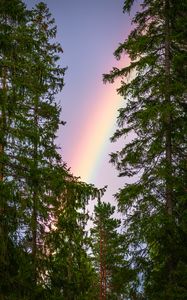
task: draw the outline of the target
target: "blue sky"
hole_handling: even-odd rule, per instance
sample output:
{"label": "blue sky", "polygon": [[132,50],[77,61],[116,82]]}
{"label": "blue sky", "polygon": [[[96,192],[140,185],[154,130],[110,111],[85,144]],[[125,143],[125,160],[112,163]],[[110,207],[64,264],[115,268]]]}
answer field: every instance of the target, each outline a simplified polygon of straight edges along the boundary
{"label": "blue sky", "polygon": [[[105,196],[106,201],[113,202],[112,195],[117,192],[118,188],[124,184],[125,180],[117,177],[117,172],[114,167],[109,162],[109,153],[120,148],[120,144],[115,145],[110,143],[109,139],[115,129],[117,110],[122,104],[122,99],[120,100],[115,91],[116,87],[108,84],[104,85],[102,81],[102,74],[110,71],[113,66],[120,64],[114,59],[113,54],[119,43],[126,39],[131,27],[130,20],[131,16],[123,15],[122,9],[124,0],[97,0],[93,1],[89,0],[47,0],[45,1],[56,21],[57,29],[57,39],[61,44],[64,51],[61,62],[62,66],[68,67],[65,77],[65,86],[61,94],[57,96],[57,101],[60,101],[62,108],[62,119],[67,122],[66,126],[62,128],[58,134],[58,144],[61,148],[61,154],[63,159],[71,169],[74,175],[83,177],[82,180],[95,184],[98,188],[108,184],[108,190]],[[93,148],[100,154],[90,156],[86,143],[91,143],[92,140],[86,141],[86,133],[90,128],[98,133],[98,140],[93,140]],[[83,168],[85,168],[86,161],[92,161],[92,170],[89,169],[87,176],[83,175]],[[95,107],[102,108],[106,105],[106,112],[103,110],[103,115],[98,113],[98,118],[95,117]],[[26,5],[30,8],[40,1],[34,0],[25,0]],[[99,139],[100,129],[103,126],[108,126],[107,130],[103,131],[103,136]],[[76,151],[84,141],[85,146],[80,152]],[[110,108],[107,116],[107,103],[110,103]],[[114,112],[113,116],[109,113],[112,108]],[[91,137],[96,132],[90,132]]]}

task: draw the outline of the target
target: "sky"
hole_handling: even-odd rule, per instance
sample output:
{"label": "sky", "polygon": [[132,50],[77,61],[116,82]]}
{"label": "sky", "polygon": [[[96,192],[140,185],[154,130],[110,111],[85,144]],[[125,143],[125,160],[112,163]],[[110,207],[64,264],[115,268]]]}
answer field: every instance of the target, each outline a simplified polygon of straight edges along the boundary
{"label": "sky", "polygon": [[[124,142],[116,143],[111,143],[110,138],[117,127],[116,122],[119,107],[123,106],[124,100],[117,94],[116,90],[120,85],[120,80],[112,84],[104,84],[102,79],[103,73],[108,73],[114,67],[124,66],[130,64],[128,59],[125,55],[120,62],[115,60],[113,53],[118,45],[126,39],[131,30],[131,21],[132,15],[123,14],[123,0],[46,0],[45,2],[48,6],[50,11],[55,19],[57,27],[57,41],[60,42],[64,52],[61,61],[61,65],[68,68],[65,75],[65,85],[62,92],[57,97],[57,101],[60,101],[62,109],[62,119],[67,122],[65,127],[61,128],[58,134],[57,142],[63,159],[71,169],[72,175],[79,176],[82,181],[95,184],[99,189],[107,185],[108,187],[104,197],[104,201],[114,203],[113,195],[123,186],[127,179],[123,178],[119,178],[114,166],[109,163],[110,158],[109,153],[119,150]],[[26,5],[30,8],[40,1],[37,0],[25,0]]]}

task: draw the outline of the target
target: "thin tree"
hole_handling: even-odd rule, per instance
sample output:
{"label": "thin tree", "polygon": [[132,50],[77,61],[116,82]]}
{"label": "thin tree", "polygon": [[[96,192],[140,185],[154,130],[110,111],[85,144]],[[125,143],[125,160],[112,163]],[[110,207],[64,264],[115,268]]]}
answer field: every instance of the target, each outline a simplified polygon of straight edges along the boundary
{"label": "thin tree", "polygon": [[94,227],[91,228],[92,250],[93,261],[96,270],[99,276],[99,281],[97,286],[98,290],[98,299],[104,300],[105,299],[123,299],[127,292],[128,288],[128,283],[125,279],[128,273],[130,275],[130,270],[126,258],[124,254],[125,241],[123,237],[119,232],[120,223],[121,223],[119,219],[114,218],[115,206],[113,206],[109,203],[101,202],[100,199],[94,209],[94,214],[93,221]]}

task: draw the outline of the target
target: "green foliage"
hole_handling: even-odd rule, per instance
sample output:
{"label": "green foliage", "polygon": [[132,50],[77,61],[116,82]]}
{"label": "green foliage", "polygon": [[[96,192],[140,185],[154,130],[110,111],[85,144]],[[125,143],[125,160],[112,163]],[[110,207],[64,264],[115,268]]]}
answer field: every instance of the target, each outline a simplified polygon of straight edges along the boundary
{"label": "green foliage", "polygon": [[91,238],[92,260],[93,260],[95,269],[98,275],[98,279],[96,283],[97,299],[102,293],[103,297],[106,295],[106,299],[123,299],[127,294],[134,279],[135,281],[134,273],[129,264],[127,260],[127,255],[123,255],[126,250],[126,244],[124,238],[124,236],[119,233],[121,224],[120,220],[113,217],[113,215],[115,212],[115,206],[113,206],[109,203],[99,201],[94,210],[94,214],[93,223],[94,227],[91,228]]}
{"label": "green foliage", "polygon": [[[187,149],[186,138],[186,85],[187,81],[186,64],[186,17],[187,9],[185,1],[159,0],[143,1],[140,11],[136,13],[133,20],[134,28],[125,42],[120,44],[114,54],[118,60],[125,54],[129,56],[131,60],[130,65],[121,69],[115,68],[108,74],[104,75],[104,81],[113,82],[117,77],[122,77],[122,84],[117,92],[124,97],[126,102],[123,108],[119,109],[118,128],[111,140],[115,141],[122,137],[130,139],[120,151],[111,154],[111,162],[114,163],[119,172],[119,176],[126,176],[130,183],[126,184],[116,195],[118,202],[119,208],[124,214],[124,233],[127,239],[131,265],[141,280],[140,286],[136,288],[136,297],[138,291],[143,290],[146,299],[184,299],[187,295],[185,284],[185,273],[179,280],[179,276],[186,267],[187,261],[184,252],[187,225],[185,220],[187,195],[186,190],[186,154]],[[130,11],[133,1],[124,1],[124,11]],[[127,81],[128,75],[132,75],[131,80]]]}
{"label": "green foliage", "polygon": [[58,295],[59,299],[91,299],[92,291],[91,289],[94,272],[92,265],[87,253],[88,247],[88,242],[89,242],[85,227],[89,216],[86,212],[86,206],[91,195],[97,194],[100,192],[93,187],[80,182],[71,176],[70,175],[65,184],[62,194],[59,199],[60,206],[55,217],[56,221],[54,224],[54,230],[49,235],[50,254],[49,258],[51,262],[49,270],[49,285],[52,291],[54,290],[56,295]]}
{"label": "green foliage", "polygon": [[55,98],[56,94],[62,90],[64,83],[65,68],[60,67],[59,60],[63,51],[59,43],[55,42],[56,34],[56,26],[47,7],[43,2],[39,3],[31,11],[27,11],[22,1],[18,0],[9,1],[0,1],[0,18],[1,22],[0,43],[0,82],[0,207],[0,266],[1,270],[0,287],[0,298],[12,300],[63,299],[82,299],[90,299],[91,283],[95,274],[87,254],[87,241],[85,226],[88,218],[85,212],[85,207],[90,197],[99,197],[104,191],[81,182],[72,176],[57,151],[57,147],[55,143],[56,133],[60,126],[65,124],[60,119],[61,107],[57,104]]}

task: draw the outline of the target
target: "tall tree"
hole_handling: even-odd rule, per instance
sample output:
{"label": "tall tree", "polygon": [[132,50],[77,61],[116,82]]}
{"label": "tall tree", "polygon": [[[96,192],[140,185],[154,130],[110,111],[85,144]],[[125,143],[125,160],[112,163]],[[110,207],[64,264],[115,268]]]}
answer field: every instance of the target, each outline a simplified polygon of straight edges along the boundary
{"label": "tall tree", "polygon": [[30,290],[30,297],[33,299],[39,297],[46,267],[46,254],[45,237],[49,221],[54,208],[57,204],[57,187],[64,180],[58,176],[64,176],[68,172],[64,170],[64,174],[60,170],[63,166],[55,144],[56,132],[62,122],[60,120],[60,107],[55,100],[55,96],[63,87],[64,68],[60,67],[58,63],[62,49],[58,43],[53,43],[53,40],[56,36],[56,27],[47,7],[42,1],[30,12],[26,29],[26,36],[30,47],[23,57],[25,63],[22,75],[24,78],[22,87],[24,100],[19,107],[19,112],[15,124],[18,134],[18,140],[17,161],[19,166],[21,163],[21,170],[17,175],[21,192],[21,206],[19,210],[22,217],[22,223],[20,229],[23,233],[19,242],[31,259],[30,263],[27,262],[25,266],[28,276],[28,280],[31,280],[33,284]]}
{"label": "tall tree", "polygon": [[133,273],[129,268],[128,264],[127,259],[124,254],[125,248],[124,237],[119,233],[120,227],[120,220],[113,217],[115,210],[115,206],[113,206],[109,203],[101,202],[100,199],[94,209],[94,215],[93,222],[94,226],[91,230],[91,236],[92,242],[91,246],[93,258],[94,266],[96,270],[98,275],[97,290],[97,298],[102,300],[109,299],[123,299],[127,292],[130,283],[125,281],[128,273],[128,278],[133,278]]}
{"label": "tall tree", "polygon": [[14,179],[12,166],[14,162],[13,156],[16,145],[14,142],[13,133],[12,133],[14,125],[14,112],[18,102],[22,100],[17,98],[17,90],[15,87],[18,78],[16,70],[18,61],[17,57],[23,54],[22,48],[23,44],[23,39],[19,40],[17,33],[23,25],[25,27],[27,12],[22,2],[18,0],[8,1],[1,0],[0,3],[0,19],[1,23],[0,44],[0,246],[0,266],[1,270],[0,287],[0,297],[4,299],[14,285],[16,285],[14,278],[17,274],[16,250],[13,242],[15,237],[15,233],[18,227],[16,210],[17,211],[18,192]]}
{"label": "tall tree", "polygon": [[1,46],[0,99],[0,198],[0,264],[1,268],[0,293],[0,299],[90,299],[92,278],[95,274],[87,253],[87,239],[85,231],[87,216],[85,209],[89,197],[94,197],[103,192],[74,178],[61,160],[55,143],[56,133],[60,125],[64,124],[60,119],[61,108],[56,102],[55,95],[63,88],[65,68],[60,67],[59,61],[62,50],[61,46],[52,40],[56,37],[56,27],[47,6],[41,2],[31,11],[27,11],[21,0],[0,1],[1,32],[0,37]]}
{"label": "tall tree", "polygon": [[[133,18],[134,28],[125,42],[121,44],[115,52],[116,59],[120,59],[123,53],[129,55],[131,62],[129,66],[121,69],[114,68],[110,74],[104,75],[104,81],[113,82],[118,76],[123,78],[122,84],[118,91],[126,100],[124,108],[119,109],[118,124],[119,128],[113,136],[112,142],[121,137],[131,136],[131,142],[127,143],[121,151],[111,154],[111,162],[115,164],[119,172],[119,176],[132,177],[131,183],[125,185],[117,195],[119,209],[125,213],[124,231],[128,237],[133,267],[142,279],[146,297],[150,299],[185,299],[187,292],[185,285],[185,274],[179,281],[179,276],[186,267],[187,259],[184,250],[184,243],[187,225],[185,219],[187,198],[185,181],[187,172],[186,163],[187,142],[186,135],[186,85],[187,81],[186,64],[187,51],[186,44],[186,21],[187,5],[185,1],[162,0],[149,0],[142,2],[140,11]],[[124,5],[124,12],[130,11],[134,1],[125,0]],[[125,78],[134,71],[134,77],[128,82]]]}
{"label": "tall tree", "polygon": [[[55,144],[55,135],[60,123],[60,108],[55,101],[55,94],[63,88],[63,78],[65,69],[58,66],[59,55],[62,51],[60,45],[51,41],[56,36],[56,27],[45,4],[40,2],[31,12],[26,11],[22,1],[1,1],[1,45],[1,118],[0,163],[1,207],[1,229],[2,249],[1,262],[5,265],[3,275],[10,271],[9,253],[16,252],[20,247],[20,258],[17,251],[17,257],[21,264],[14,277],[10,275],[9,284],[14,281],[20,291],[18,298],[27,296],[34,299],[37,293],[34,288],[41,279],[39,274],[43,263],[43,237],[51,212],[56,200],[56,189],[58,181],[59,168],[62,168]],[[12,292],[7,284],[6,292]],[[13,250],[8,249],[8,241]],[[7,277],[3,276],[2,285]],[[34,283],[31,287],[30,280]]]}

